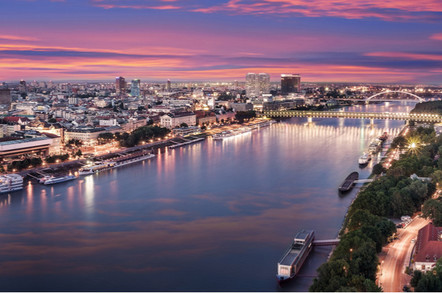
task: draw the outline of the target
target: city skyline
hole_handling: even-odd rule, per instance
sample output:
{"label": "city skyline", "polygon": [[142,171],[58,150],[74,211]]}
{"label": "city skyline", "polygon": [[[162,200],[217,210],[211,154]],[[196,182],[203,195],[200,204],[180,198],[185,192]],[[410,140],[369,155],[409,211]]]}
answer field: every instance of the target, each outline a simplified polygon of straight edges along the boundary
{"label": "city skyline", "polygon": [[416,7],[413,1],[372,2],[339,0],[332,1],[252,0],[183,1],[179,0],[79,0],[19,0],[0,3],[0,23],[4,29],[0,35],[0,81],[33,80],[111,80],[117,76],[123,76],[128,80],[137,79],[155,81],[170,79],[174,81],[243,81],[248,72],[268,72],[273,83],[283,73],[301,73],[303,82],[420,83],[441,85],[442,81],[442,6],[437,0],[427,0]]}

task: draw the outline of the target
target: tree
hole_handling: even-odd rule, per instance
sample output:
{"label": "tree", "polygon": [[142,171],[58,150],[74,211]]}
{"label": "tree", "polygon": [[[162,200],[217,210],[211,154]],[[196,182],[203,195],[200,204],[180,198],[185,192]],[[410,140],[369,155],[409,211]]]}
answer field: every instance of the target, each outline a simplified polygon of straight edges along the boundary
{"label": "tree", "polygon": [[407,141],[405,137],[401,136],[398,136],[394,138],[391,144],[391,147],[394,148],[398,148],[403,149],[407,145]]}
{"label": "tree", "polygon": [[244,123],[245,120],[249,120],[256,117],[256,112],[252,110],[253,111],[242,111],[236,112],[235,117],[236,120],[240,123]]}
{"label": "tree", "polygon": [[188,126],[189,125],[185,123],[181,123],[180,126],[182,128],[187,128]]}
{"label": "tree", "polygon": [[379,163],[373,166],[372,174],[373,173],[375,175],[379,175],[385,172],[387,170],[381,165],[383,164]]}
{"label": "tree", "polygon": [[422,213],[423,217],[432,219],[435,226],[442,226],[442,201],[439,199],[428,199],[424,204],[422,209]]}

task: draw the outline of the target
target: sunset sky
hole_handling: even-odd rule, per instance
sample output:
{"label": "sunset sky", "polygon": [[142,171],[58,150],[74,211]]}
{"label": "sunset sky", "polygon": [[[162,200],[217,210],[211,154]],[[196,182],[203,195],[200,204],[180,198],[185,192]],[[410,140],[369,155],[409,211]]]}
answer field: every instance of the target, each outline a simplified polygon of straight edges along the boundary
{"label": "sunset sky", "polygon": [[139,78],[143,81],[180,81],[244,80],[247,72],[268,72],[273,81],[277,81],[281,73],[300,73],[303,81],[384,82],[442,84],[442,0],[205,0],[0,0],[0,81],[35,80],[111,80],[120,75],[128,79]]}

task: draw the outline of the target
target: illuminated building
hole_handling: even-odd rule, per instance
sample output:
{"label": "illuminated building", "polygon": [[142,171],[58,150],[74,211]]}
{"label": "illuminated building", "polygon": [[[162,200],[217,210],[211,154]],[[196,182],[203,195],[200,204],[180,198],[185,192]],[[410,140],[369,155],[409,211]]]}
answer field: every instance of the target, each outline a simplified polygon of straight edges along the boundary
{"label": "illuminated building", "polygon": [[125,94],[126,90],[126,82],[124,77],[117,77],[116,80],[116,91],[117,95]]}
{"label": "illuminated building", "polygon": [[281,77],[281,93],[284,94],[295,93],[300,92],[301,82],[301,78],[299,74],[282,74]]}
{"label": "illuminated building", "polygon": [[265,73],[258,73],[260,74],[252,73],[248,73],[246,76],[246,93],[247,97],[255,97],[259,96],[263,94],[268,94],[270,91],[270,78],[269,74]]}
{"label": "illuminated building", "polygon": [[131,86],[131,96],[138,97],[136,96],[140,96],[140,80],[138,79],[134,79],[133,81],[132,79]]}

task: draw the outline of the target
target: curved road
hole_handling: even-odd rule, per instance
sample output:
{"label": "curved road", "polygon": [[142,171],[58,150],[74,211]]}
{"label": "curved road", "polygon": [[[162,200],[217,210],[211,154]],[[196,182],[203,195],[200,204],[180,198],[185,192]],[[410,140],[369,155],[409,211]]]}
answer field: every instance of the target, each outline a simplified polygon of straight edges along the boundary
{"label": "curved road", "polygon": [[412,239],[416,238],[419,230],[431,221],[416,216],[413,220],[406,228],[398,229],[398,234],[399,239],[392,242],[388,245],[384,247],[379,259],[381,263],[379,272],[378,273],[378,284],[382,287],[384,292],[399,292],[403,291],[403,286],[409,284],[411,277],[405,273],[405,269],[409,264],[410,257],[414,244],[414,240],[412,243]]}

